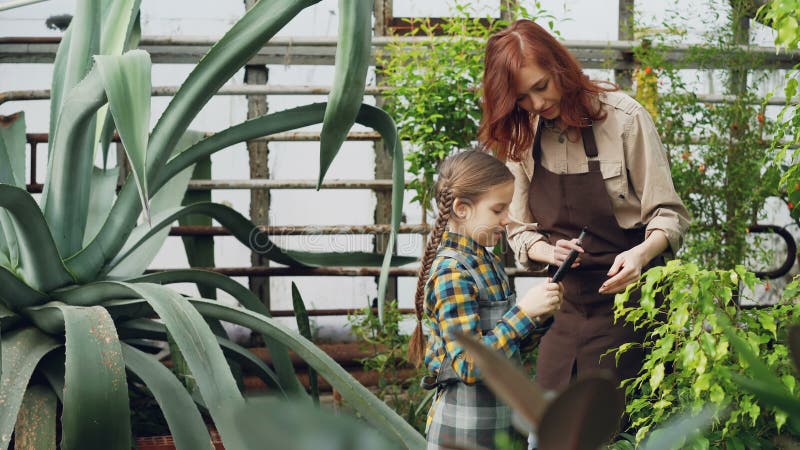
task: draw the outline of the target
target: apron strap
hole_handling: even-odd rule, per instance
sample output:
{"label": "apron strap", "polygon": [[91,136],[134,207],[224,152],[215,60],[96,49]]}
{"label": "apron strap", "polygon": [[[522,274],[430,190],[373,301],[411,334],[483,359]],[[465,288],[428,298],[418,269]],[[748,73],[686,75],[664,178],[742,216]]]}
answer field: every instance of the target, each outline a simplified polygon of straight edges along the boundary
{"label": "apron strap", "polygon": [[478,293],[479,299],[484,300],[489,298],[489,289],[484,279],[468,262],[464,255],[449,248],[446,248],[439,251],[438,255],[452,258],[457,260],[461,265],[465,267],[478,286]]}
{"label": "apron strap", "polygon": [[599,154],[594,134],[592,125],[588,125],[590,126],[580,128],[581,133],[583,141],[584,150],[587,158],[596,158]]}

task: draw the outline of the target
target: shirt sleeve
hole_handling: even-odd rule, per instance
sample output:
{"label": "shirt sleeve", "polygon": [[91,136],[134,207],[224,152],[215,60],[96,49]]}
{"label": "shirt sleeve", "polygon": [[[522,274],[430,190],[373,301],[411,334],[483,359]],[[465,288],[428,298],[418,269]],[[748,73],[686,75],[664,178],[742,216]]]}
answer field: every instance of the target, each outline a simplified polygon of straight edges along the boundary
{"label": "shirt sleeve", "polygon": [[478,306],[478,292],[477,285],[470,275],[453,260],[446,260],[433,276],[432,283],[434,305],[433,316],[440,329],[446,352],[451,358],[454,370],[463,381],[469,384],[475,383],[481,377],[472,357],[466,354],[463,349],[453,336],[453,332],[457,330],[465,334],[481,338],[483,343],[499,351],[509,358],[519,350],[519,344],[530,332],[534,327],[533,321],[516,305],[511,308],[496,325],[493,329],[485,333],[481,330]]}
{"label": "shirt sleeve", "polygon": [[544,235],[538,232],[538,225],[533,222],[533,218],[529,208],[528,195],[530,186],[530,182],[520,163],[511,162],[507,164],[514,177],[514,191],[511,203],[509,207],[511,222],[506,228],[508,241],[515,255],[515,259],[520,266],[532,270],[542,270],[546,268],[547,264],[529,258],[528,252],[532,245],[538,241],[546,239]]}
{"label": "shirt sleeve", "polygon": [[632,114],[626,123],[623,136],[626,164],[630,178],[630,183],[641,202],[641,223],[646,225],[646,237],[654,230],[662,230],[666,235],[673,255],[681,246],[690,222],[689,213],[675,191],[667,156],[652,119],[646,109],[639,107]]}

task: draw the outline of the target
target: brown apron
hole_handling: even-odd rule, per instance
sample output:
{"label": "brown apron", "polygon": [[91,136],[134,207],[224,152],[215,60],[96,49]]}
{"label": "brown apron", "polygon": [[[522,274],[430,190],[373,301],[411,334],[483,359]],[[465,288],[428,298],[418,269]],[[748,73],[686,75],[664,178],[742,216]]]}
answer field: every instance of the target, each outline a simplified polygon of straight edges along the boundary
{"label": "brown apron", "polygon": [[[546,389],[563,390],[573,378],[600,371],[612,374],[618,381],[636,376],[641,367],[644,354],[638,347],[623,354],[617,366],[614,351],[602,357],[607,351],[627,342],[643,342],[644,330],[634,331],[633,326],[613,322],[613,294],[599,294],[598,290],[603,282],[608,279],[607,273],[617,255],[643,242],[645,234],[645,228],[622,229],[617,222],[601,171],[597,148],[592,126],[581,128],[584,149],[588,162],[588,173],[558,174],[547,170],[541,163],[541,131],[544,123],[540,120],[533,146],[534,173],[529,192],[529,208],[542,233],[548,236],[548,242],[553,245],[560,239],[570,240],[577,237],[584,226],[588,227],[587,235],[583,240],[580,266],[569,271],[563,280],[564,300],[562,307],[555,315],[555,323],[540,343],[536,379]],[[631,295],[633,301],[638,301],[639,294]],[[551,277],[557,268],[550,266]]]}

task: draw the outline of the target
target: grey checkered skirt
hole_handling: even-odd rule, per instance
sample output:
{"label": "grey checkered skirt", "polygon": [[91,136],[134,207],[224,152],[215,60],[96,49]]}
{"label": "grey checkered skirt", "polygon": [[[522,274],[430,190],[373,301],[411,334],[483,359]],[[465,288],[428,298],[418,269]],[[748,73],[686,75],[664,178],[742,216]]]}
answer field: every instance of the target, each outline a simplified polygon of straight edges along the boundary
{"label": "grey checkered skirt", "polygon": [[483,447],[490,449],[495,448],[495,433],[499,431],[511,432],[512,410],[504,404],[483,384],[479,382],[473,385],[468,385],[462,382],[455,382],[439,388],[432,407],[432,419],[427,432],[427,450],[438,449],[448,446]]}

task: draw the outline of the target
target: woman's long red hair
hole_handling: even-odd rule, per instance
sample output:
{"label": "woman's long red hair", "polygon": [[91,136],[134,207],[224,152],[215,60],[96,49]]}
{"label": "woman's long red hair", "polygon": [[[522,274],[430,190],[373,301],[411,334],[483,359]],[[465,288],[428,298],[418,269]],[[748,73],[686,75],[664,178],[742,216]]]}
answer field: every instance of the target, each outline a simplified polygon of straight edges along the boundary
{"label": "woman's long red hair", "polygon": [[587,117],[593,121],[605,119],[605,114],[596,97],[602,92],[618,90],[618,86],[608,82],[590,80],[582,71],[581,66],[572,54],[546,30],[530,20],[518,20],[508,27],[492,36],[487,42],[482,90],[482,104],[483,112],[478,137],[483,146],[490,149],[502,160],[520,161],[533,142],[536,116],[517,106],[513,75],[527,64],[534,63],[552,75],[562,95],[560,107],[560,122],[572,131],[587,125]]}

